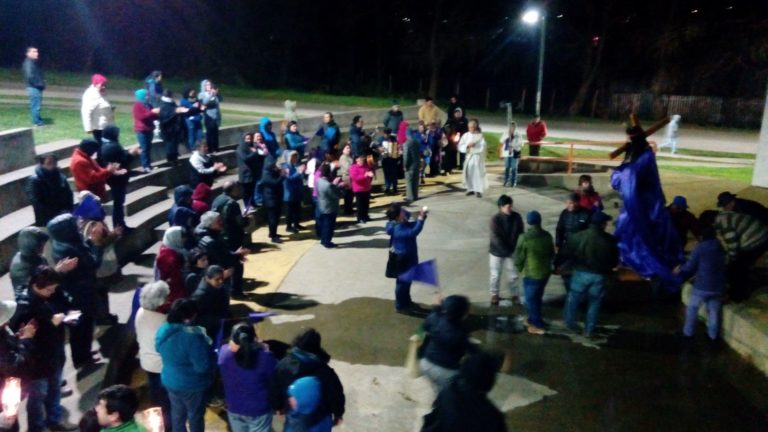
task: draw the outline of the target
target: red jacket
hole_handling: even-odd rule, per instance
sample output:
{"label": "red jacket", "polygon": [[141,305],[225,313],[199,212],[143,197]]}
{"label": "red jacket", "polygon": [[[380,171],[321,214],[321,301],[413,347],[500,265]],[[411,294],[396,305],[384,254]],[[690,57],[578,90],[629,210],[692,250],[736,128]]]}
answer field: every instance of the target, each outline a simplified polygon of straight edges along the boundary
{"label": "red jacket", "polygon": [[184,281],[183,269],[185,264],[184,257],[176,251],[164,245],[161,245],[156,260],[155,265],[160,279],[166,282],[169,286],[170,292],[166,301],[157,311],[167,313],[172,303],[177,299],[187,297],[186,287]]}
{"label": "red jacket", "polygon": [[192,197],[192,208],[199,216],[206,212],[210,210],[210,206],[211,200],[213,193],[211,187],[204,183],[199,183],[195,188]]}
{"label": "red jacket", "polygon": [[351,182],[352,190],[354,193],[361,192],[369,192],[372,187],[372,178],[365,175],[372,170],[366,165],[361,166],[356,163],[350,167],[349,172]]}
{"label": "red jacket", "polygon": [[153,122],[159,118],[158,114],[153,113],[149,107],[138,101],[134,103],[133,107],[134,131],[137,132],[152,132],[154,129],[154,124]]}
{"label": "red jacket", "polygon": [[540,144],[547,135],[548,132],[546,124],[544,121],[540,121],[537,123],[533,122],[529,123],[526,131],[528,140],[530,144]]}
{"label": "red jacket", "polygon": [[78,191],[88,190],[95,194],[103,201],[106,199],[106,180],[111,176],[111,172],[99,166],[97,162],[82,151],[81,149],[76,148],[70,160],[70,171],[75,181],[75,186]]}

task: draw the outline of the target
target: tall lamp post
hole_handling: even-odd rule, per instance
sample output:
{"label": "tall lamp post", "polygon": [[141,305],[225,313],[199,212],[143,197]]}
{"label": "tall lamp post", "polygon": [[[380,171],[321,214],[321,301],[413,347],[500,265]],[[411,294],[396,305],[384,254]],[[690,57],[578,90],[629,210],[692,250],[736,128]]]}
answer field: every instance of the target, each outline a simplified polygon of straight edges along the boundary
{"label": "tall lamp post", "polygon": [[535,9],[530,9],[525,12],[522,17],[523,22],[528,25],[535,25],[540,22],[540,42],[539,53],[538,76],[535,111],[535,115],[540,117],[541,109],[541,100],[542,92],[543,74],[545,50],[546,21],[545,16]]}

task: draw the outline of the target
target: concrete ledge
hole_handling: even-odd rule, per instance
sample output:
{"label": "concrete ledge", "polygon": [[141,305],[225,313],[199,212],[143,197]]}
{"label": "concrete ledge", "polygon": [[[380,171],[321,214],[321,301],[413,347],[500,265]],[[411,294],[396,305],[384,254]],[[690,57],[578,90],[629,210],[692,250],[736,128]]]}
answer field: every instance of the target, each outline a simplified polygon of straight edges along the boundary
{"label": "concrete ledge", "polygon": [[36,155],[33,134],[31,128],[19,128],[0,132],[0,152],[3,156],[0,160],[0,172],[8,172],[34,164]]}
{"label": "concrete ledge", "polygon": [[[743,303],[735,304],[723,305],[721,334],[724,341],[732,348],[763,373],[768,375],[768,320],[768,288],[764,287],[754,292],[749,300]],[[682,294],[683,303],[687,306],[692,289],[692,284],[686,284]],[[706,308],[702,307],[699,312],[700,319],[706,322]]]}

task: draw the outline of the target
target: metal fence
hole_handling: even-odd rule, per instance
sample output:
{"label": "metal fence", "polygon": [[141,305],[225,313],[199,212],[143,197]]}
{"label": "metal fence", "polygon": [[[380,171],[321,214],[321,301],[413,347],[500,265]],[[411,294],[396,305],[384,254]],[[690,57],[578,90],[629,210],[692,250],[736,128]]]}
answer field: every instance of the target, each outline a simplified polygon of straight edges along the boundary
{"label": "metal fence", "polygon": [[713,125],[744,128],[760,128],[765,101],[761,99],[725,98],[706,96],[655,95],[647,93],[624,93],[622,94],[612,94],[607,102],[608,106],[602,111],[612,118],[625,118],[628,114],[633,112],[644,118],[659,118],[667,115],[678,114],[682,116],[684,122],[706,125]]}

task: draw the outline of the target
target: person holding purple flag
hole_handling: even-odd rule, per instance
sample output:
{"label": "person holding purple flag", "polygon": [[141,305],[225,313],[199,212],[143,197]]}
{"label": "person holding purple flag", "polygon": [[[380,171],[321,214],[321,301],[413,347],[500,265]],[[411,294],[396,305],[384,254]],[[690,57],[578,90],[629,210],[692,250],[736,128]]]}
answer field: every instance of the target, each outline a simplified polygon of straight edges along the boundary
{"label": "person holding purple flag", "polygon": [[[416,221],[411,221],[409,212],[402,208],[402,204],[396,203],[387,208],[386,215],[388,222],[385,230],[390,237],[389,260],[387,264],[387,277],[396,278],[418,263],[418,250],[416,238],[422,230],[427,216],[427,207],[422,208]],[[411,300],[410,292],[411,282],[397,278],[395,288],[395,305],[397,313],[410,314],[421,312],[421,308]]]}

